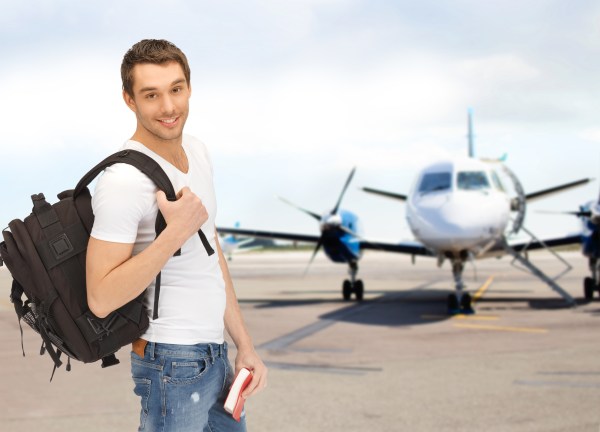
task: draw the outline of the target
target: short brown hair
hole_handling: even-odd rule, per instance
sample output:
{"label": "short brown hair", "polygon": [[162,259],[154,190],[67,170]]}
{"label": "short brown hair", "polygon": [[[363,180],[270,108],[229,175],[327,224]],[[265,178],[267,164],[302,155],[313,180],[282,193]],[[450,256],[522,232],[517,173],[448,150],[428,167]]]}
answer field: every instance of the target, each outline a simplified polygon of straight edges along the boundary
{"label": "short brown hair", "polygon": [[142,64],[146,63],[157,64],[162,64],[175,61],[182,67],[188,86],[190,85],[190,70],[186,56],[177,46],[170,42],[165,40],[149,39],[144,39],[132,46],[124,55],[121,67],[121,74],[123,90],[133,97],[133,69],[136,64]]}

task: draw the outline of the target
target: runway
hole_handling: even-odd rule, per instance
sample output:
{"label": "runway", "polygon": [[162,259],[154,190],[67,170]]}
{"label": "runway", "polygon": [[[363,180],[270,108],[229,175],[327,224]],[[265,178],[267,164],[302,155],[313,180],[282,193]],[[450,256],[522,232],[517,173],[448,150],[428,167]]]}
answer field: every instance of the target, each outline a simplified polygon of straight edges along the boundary
{"label": "runway", "polygon": [[[236,255],[229,264],[245,319],[258,350],[270,369],[268,389],[246,402],[249,431],[582,431],[600,431],[600,376],[599,353],[600,301],[583,302],[583,277],[588,274],[586,260],[576,251],[561,254],[574,267],[557,282],[578,301],[577,307],[568,307],[548,286],[522,270],[511,266],[510,258],[483,260],[465,269],[467,288],[475,298],[476,315],[447,317],[445,298],[451,292],[452,278],[448,263],[439,270],[434,259],[422,258],[412,265],[409,257],[377,252],[367,253],[361,261],[359,276],[365,283],[365,300],[359,303],[342,301],[341,285],[348,272],[345,266],[330,263],[324,256],[318,256],[306,276],[302,277],[311,252],[261,252]],[[136,430],[139,407],[130,383],[128,351],[120,351],[121,365],[104,370],[98,365],[73,364],[73,371],[57,370],[53,383],[48,383],[52,367],[48,356],[39,357],[39,336],[24,328],[26,358],[22,358],[19,328],[8,297],[7,271],[0,271],[0,307],[1,375],[4,391],[0,392],[0,430],[89,431],[117,431]],[[564,266],[547,252],[530,254],[532,261],[551,276],[561,273]]]}

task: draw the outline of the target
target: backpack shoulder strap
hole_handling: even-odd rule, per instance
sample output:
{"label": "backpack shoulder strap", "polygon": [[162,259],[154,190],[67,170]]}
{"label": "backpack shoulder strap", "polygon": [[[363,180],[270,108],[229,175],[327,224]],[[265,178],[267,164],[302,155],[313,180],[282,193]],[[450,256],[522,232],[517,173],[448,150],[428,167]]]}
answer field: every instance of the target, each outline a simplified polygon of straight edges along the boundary
{"label": "backpack shoulder strap", "polygon": [[147,176],[155,183],[157,187],[165,193],[168,199],[172,201],[176,200],[175,192],[170,180],[162,168],[154,159],[139,151],[127,149],[120,151],[109,156],[99,163],[83,176],[75,188],[73,195],[75,198],[86,187],[106,168],[117,163],[126,163],[137,168]]}

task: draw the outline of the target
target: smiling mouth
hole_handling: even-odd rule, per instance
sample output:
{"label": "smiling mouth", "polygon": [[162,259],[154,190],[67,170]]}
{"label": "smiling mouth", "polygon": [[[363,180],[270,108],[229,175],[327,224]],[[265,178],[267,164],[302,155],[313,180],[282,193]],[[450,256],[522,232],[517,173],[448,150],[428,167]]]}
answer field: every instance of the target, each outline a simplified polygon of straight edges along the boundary
{"label": "smiling mouth", "polygon": [[180,117],[174,117],[176,118],[160,119],[158,121],[165,126],[169,127],[173,126],[178,122],[179,118]]}

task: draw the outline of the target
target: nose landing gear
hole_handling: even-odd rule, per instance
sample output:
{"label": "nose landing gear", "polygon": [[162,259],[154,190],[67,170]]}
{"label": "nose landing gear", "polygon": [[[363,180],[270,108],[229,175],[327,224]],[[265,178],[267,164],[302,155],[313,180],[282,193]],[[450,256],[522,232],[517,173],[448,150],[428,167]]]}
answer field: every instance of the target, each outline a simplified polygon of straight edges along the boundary
{"label": "nose landing gear", "polygon": [[342,289],[343,299],[346,301],[350,301],[353,292],[357,301],[362,301],[364,293],[364,286],[363,281],[359,279],[357,281],[356,276],[358,271],[358,267],[357,262],[351,262],[349,265],[349,270],[350,280],[346,279],[343,283]]}
{"label": "nose landing gear", "polygon": [[464,260],[461,258],[455,258],[452,263],[453,276],[454,276],[456,292],[448,296],[447,303],[448,315],[467,314],[474,314],[475,312],[472,306],[472,296],[468,293],[463,293],[464,285],[462,278],[462,275],[464,267]]}

